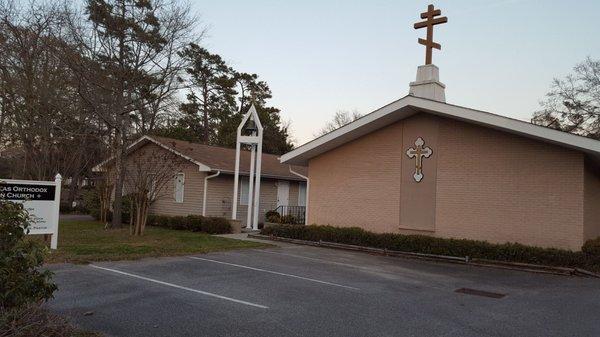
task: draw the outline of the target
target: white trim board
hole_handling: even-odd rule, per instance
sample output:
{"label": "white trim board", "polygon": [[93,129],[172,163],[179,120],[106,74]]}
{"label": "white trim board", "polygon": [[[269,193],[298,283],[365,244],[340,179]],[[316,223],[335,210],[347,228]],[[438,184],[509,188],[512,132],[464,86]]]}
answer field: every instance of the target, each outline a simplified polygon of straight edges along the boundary
{"label": "white trim board", "polygon": [[300,165],[307,165],[309,159],[383,127],[421,112],[429,113],[487,127],[581,151],[590,155],[600,162],[600,141],[564,132],[499,115],[431,100],[416,97],[408,95],[329,133],[305,144],[285,154],[280,157],[281,163]]}

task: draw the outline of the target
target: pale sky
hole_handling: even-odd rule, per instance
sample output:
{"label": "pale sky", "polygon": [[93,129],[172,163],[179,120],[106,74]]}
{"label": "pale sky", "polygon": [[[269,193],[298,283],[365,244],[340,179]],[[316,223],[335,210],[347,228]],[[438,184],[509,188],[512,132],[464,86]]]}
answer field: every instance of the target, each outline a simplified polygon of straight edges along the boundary
{"label": "pale sky", "polygon": [[[356,110],[365,114],[407,95],[409,82],[414,81],[417,66],[424,63],[424,47],[416,43],[419,37],[425,38],[425,29],[414,30],[413,25],[430,2],[387,0],[366,1],[350,0],[313,0],[293,1],[271,0],[232,0],[204,1],[194,0],[193,7],[209,31],[202,44],[211,51],[219,54],[237,70],[256,73],[270,85],[274,97],[271,104],[281,109],[283,120],[291,122],[292,135],[297,145],[307,142],[339,110]],[[442,51],[434,50],[433,61],[440,69],[440,80],[446,84],[446,102],[525,120],[537,109],[553,78],[568,74],[574,65],[587,57],[600,58],[600,1],[553,1],[501,0],[493,1],[441,0],[433,3],[450,22],[435,27],[434,40],[442,45]]]}

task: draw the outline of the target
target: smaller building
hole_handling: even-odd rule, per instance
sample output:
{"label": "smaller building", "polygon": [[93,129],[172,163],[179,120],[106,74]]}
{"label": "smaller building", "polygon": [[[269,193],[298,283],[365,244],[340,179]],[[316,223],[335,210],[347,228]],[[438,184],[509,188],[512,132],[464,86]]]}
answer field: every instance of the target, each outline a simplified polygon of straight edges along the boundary
{"label": "smaller building", "polygon": [[[127,157],[132,157],[140,150],[150,148],[154,151],[167,151],[183,159],[181,167],[175,174],[172,183],[165,184],[163,189],[169,189],[173,192],[167,191],[150,206],[150,214],[156,214],[174,216],[201,215],[231,218],[234,183],[235,157],[235,149],[206,145],[157,136],[143,136],[128,148]],[[303,223],[306,203],[306,180],[307,170],[305,166],[293,166],[280,163],[277,155],[263,154],[259,211],[259,223],[264,221],[266,212],[276,210],[283,215],[293,215],[299,223]],[[240,184],[238,198],[237,219],[246,225],[249,188],[250,151],[242,151],[240,155]]]}

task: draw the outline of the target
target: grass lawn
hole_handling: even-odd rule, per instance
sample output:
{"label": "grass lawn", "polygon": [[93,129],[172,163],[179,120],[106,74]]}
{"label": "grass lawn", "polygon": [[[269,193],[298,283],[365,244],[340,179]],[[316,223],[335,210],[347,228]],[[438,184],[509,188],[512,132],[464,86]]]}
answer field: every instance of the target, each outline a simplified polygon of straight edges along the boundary
{"label": "grass lawn", "polygon": [[50,253],[46,259],[46,263],[60,263],[64,262],[77,263],[87,263],[93,261],[127,260],[151,257],[171,256],[210,252],[223,250],[247,248],[262,248],[270,245],[259,243],[218,237],[202,233],[172,230],[154,227],[147,227],[144,235],[140,237],[130,236],[128,228],[104,230],[104,224],[96,221],[61,221],[59,228],[59,234],[58,249]]}

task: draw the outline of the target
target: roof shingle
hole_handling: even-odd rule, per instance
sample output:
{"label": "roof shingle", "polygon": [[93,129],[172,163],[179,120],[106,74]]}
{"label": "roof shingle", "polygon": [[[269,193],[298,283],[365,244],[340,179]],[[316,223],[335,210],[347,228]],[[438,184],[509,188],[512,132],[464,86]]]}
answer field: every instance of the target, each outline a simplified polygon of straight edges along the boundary
{"label": "roof shingle", "polygon": [[[213,146],[157,136],[145,136],[163,145],[209,167],[213,171],[221,171],[224,173],[233,173],[235,169],[235,149]],[[269,154],[262,153],[261,176],[263,177],[282,178],[292,180],[305,180],[292,173],[289,171],[290,165],[280,163],[278,156]],[[250,159],[250,151],[243,150],[240,154],[240,175],[249,175]],[[308,171],[306,166],[291,165],[294,171],[306,176]]]}

